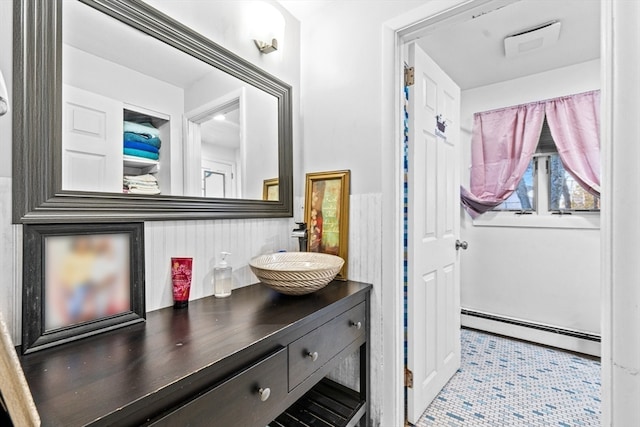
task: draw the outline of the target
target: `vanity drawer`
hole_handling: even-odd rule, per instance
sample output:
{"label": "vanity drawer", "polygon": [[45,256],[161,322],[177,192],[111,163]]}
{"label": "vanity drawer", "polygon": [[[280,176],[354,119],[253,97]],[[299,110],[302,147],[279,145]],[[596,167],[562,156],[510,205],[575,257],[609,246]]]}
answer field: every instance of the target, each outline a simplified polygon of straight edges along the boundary
{"label": "vanity drawer", "polygon": [[366,324],[366,312],[365,303],[363,302],[326,323],[295,341],[288,346],[289,362],[289,390],[293,389],[342,350],[355,340],[365,334]]}
{"label": "vanity drawer", "polygon": [[282,349],[245,369],[217,386],[151,424],[155,426],[261,426],[267,425],[286,408],[285,402],[287,394],[286,372],[287,366],[287,355],[286,348]]}

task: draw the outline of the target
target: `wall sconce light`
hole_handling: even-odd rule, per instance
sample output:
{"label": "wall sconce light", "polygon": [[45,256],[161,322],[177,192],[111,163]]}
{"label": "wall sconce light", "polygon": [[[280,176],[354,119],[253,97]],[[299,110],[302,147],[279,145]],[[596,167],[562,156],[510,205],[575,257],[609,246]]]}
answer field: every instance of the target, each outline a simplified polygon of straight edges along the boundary
{"label": "wall sconce light", "polygon": [[277,39],[273,38],[270,44],[266,42],[258,40],[254,40],[255,43],[261,53],[267,54],[276,51],[278,47],[278,44]]}
{"label": "wall sconce light", "polygon": [[0,72],[0,116],[4,115],[5,114],[9,111],[9,103],[8,94],[5,81],[1,71]]}
{"label": "wall sconce light", "polygon": [[253,1],[247,3],[247,24],[250,32],[250,36],[261,53],[266,54],[274,52],[283,47],[278,43],[284,41],[285,19],[281,12],[271,3],[264,1]]}

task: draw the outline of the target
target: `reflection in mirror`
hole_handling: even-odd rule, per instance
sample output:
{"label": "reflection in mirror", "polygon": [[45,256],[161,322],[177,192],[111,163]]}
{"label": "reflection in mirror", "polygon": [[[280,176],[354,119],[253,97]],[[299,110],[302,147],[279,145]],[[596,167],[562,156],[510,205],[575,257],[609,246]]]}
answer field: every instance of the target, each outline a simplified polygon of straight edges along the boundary
{"label": "reflection in mirror", "polygon": [[241,137],[244,133],[240,128],[240,99],[238,98],[228,104],[217,107],[211,110],[209,115],[202,121],[197,123],[200,127],[200,136],[202,179],[202,197],[209,197],[232,198],[240,197],[241,191],[237,188],[240,180],[236,178],[243,173],[238,167],[241,156]]}
{"label": "reflection in mirror", "polygon": [[278,176],[278,101],[276,97],[248,84],[78,1],[66,0],[63,4],[63,85],[62,190],[225,198],[262,199],[263,180]]}

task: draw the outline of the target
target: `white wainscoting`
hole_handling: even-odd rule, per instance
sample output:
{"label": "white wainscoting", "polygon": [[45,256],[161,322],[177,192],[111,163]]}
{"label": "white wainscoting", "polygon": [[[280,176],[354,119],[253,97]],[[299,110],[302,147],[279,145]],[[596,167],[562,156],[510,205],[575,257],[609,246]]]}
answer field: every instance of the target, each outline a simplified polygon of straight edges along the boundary
{"label": "white wainscoting", "polygon": [[12,178],[0,177],[0,268],[3,273],[3,279],[0,288],[0,312],[11,334],[15,344],[22,342],[19,337],[21,329],[22,273],[22,226],[12,224]]}
{"label": "white wainscoting", "polygon": [[227,258],[229,265],[233,267],[234,288],[242,287],[258,281],[248,267],[249,259],[259,255],[284,250],[291,251],[297,249],[297,241],[290,236],[294,221],[290,218],[282,219],[214,220],[145,222],[146,292],[146,310],[150,311],[173,305],[170,266],[171,257],[193,257],[193,275],[190,299],[197,299],[213,294],[212,274],[214,268],[220,260],[220,251],[226,251],[233,254]]}

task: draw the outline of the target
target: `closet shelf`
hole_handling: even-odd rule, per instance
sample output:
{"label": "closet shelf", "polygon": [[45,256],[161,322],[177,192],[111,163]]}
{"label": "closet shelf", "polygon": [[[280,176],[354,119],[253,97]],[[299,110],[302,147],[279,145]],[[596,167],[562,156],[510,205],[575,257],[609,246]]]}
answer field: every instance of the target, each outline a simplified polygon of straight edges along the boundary
{"label": "closet shelf", "polygon": [[157,166],[159,165],[159,161],[155,160],[147,159],[139,157],[127,155],[123,155],[123,162],[125,167],[143,168]]}

